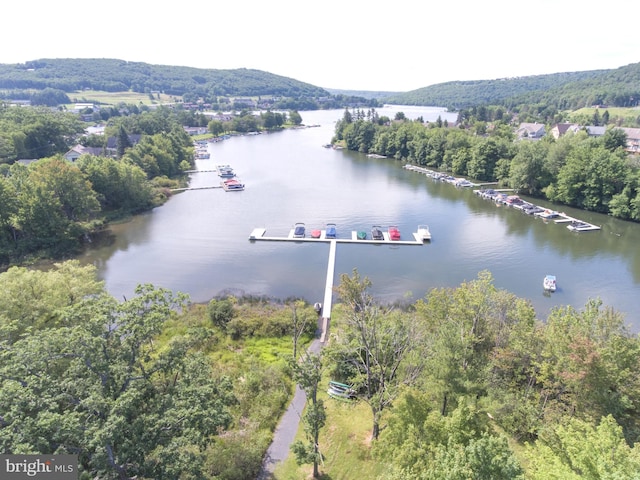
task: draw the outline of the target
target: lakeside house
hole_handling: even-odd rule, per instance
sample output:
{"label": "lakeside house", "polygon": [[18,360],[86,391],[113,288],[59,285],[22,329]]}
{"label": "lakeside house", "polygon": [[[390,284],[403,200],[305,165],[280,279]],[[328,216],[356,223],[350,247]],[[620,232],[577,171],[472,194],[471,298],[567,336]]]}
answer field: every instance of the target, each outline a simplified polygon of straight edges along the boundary
{"label": "lakeside house", "polygon": [[525,139],[536,140],[541,138],[545,136],[546,132],[544,124],[536,123],[521,123],[516,131],[517,139]]}

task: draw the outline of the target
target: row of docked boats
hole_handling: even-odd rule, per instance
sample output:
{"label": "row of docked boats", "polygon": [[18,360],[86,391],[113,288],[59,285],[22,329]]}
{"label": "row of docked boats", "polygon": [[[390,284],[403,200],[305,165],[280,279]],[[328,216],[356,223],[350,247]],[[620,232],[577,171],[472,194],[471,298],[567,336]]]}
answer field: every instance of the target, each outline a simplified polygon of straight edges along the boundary
{"label": "row of docked boats", "polygon": [[[382,226],[374,225],[369,234],[364,230],[358,230],[355,234],[356,240],[368,240],[370,234],[370,239],[377,241],[386,241]],[[310,237],[314,239],[337,239],[337,228],[335,223],[327,223],[325,229],[323,238],[323,231],[319,229],[314,229],[310,231]],[[421,241],[431,241],[431,233],[428,225],[424,224],[418,226],[418,231],[413,235]],[[294,225],[292,238],[306,238],[307,232],[305,223],[299,222]],[[396,225],[387,226],[387,239],[391,241],[397,241],[401,240],[401,234],[399,229]]]}
{"label": "row of docked boats", "polygon": [[240,191],[244,190],[244,185],[238,178],[237,180],[235,172],[230,165],[223,164],[215,166],[218,176],[222,178],[221,185],[225,191]]}
{"label": "row of docked boats", "polygon": [[480,189],[473,192],[483,198],[493,200],[496,204],[509,206],[519,210],[526,214],[535,216],[546,220],[553,219],[556,223],[565,222],[570,222],[567,226],[569,230],[577,232],[599,230],[599,226],[594,225],[581,221],[572,218],[563,213],[533,204],[524,200],[517,195],[509,194],[492,189]]}
{"label": "row of docked boats", "polygon": [[195,158],[198,160],[210,159],[210,153],[208,152],[207,143],[204,141],[199,141],[194,143],[195,149]]}

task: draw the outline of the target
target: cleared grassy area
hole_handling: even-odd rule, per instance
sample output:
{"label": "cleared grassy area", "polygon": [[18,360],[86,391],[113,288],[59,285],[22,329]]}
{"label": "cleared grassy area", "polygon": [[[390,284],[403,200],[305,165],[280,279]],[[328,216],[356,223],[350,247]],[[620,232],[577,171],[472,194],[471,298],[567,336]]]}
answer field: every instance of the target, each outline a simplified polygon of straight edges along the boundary
{"label": "cleared grassy area", "polygon": [[[383,470],[381,465],[371,458],[370,451],[372,423],[372,419],[370,407],[362,401],[346,402],[332,399],[326,393],[328,386],[328,378],[321,385],[321,391],[319,396],[324,402],[326,409],[326,424],[322,429],[319,443],[321,451],[324,457],[324,462],[319,467],[321,478],[335,480],[351,480],[356,478],[369,479],[379,478]],[[279,465],[274,472],[274,480],[296,480],[312,478],[312,465],[297,466],[294,456],[290,454],[286,461]],[[302,421],[295,439],[306,442]]]}
{"label": "cleared grassy area", "polygon": [[84,90],[71,93],[67,96],[75,103],[97,103],[103,105],[116,105],[121,103],[142,105],[156,105],[176,102],[181,101],[181,97],[172,96],[163,94],[153,94],[153,99],[151,99],[149,94],[139,93],[130,91],[122,92],[110,92],[90,90]]}
{"label": "cleared grassy area", "polygon": [[577,110],[571,113],[570,118],[580,117],[581,116],[586,116],[592,117],[597,110],[601,118],[605,111],[609,111],[610,118],[623,118],[636,119],[640,114],[640,108],[636,107],[632,108],[610,107],[605,107],[597,108],[589,107]]}

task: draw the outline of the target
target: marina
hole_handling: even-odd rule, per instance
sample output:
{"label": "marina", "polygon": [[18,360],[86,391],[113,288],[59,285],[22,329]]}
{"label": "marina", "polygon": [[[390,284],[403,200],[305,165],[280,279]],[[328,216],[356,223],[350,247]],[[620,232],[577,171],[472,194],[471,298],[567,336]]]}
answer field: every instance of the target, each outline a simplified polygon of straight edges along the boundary
{"label": "marina", "polygon": [[574,232],[596,231],[601,229],[601,227],[569,216],[562,212],[556,212],[523,200],[515,193],[513,189],[504,189],[484,188],[485,186],[496,185],[496,182],[486,183],[475,183],[463,178],[457,178],[445,173],[435,171],[414,165],[405,165],[404,168],[408,170],[424,174],[435,180],[447,182],[457,187],[483,187],[472,191],[483,198],[491,200],[500,205],[505,205],[520,210],[524,213],[546,219],[553,219],[554,223],[568,223],[567,228]]}

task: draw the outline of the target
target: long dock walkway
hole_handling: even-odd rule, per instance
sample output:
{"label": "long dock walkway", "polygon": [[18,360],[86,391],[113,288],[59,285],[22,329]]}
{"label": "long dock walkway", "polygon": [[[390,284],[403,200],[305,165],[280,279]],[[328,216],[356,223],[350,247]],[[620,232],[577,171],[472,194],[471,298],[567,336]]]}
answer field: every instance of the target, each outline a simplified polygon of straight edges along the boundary
{"label": "long dock walkway", "polygon": [[[417,233],[413,233],[414,240],[399,241],[391,240],[385,231],[383,240],[357,240],[357,232],[352,232],[350,238],[327,238],[323,230],[319,238],[295,238],[293,228],[286,237],[272,237],[266,236],[266,228],[254,228],[249,237],[249,241],[277,241],[329,243],[329,252],[324,296],[320,314],[321,329],[320,336],[314,340],[310,346],[309,351],[317,354],[327,342],[332,308],[335,271],[335,263],[338,243],[379,244],[408,245],[424,245],[424,241],[418,237]],[[261,471],[257,480],[267,480],[273,478],[273,473],[276,466],[287,458],[290,452],[290,445],[293,443],[306,402],[306,396],[300,387],[296,386],[294,397],[275,430],[273,440],[267,451],[262,463]]]}

